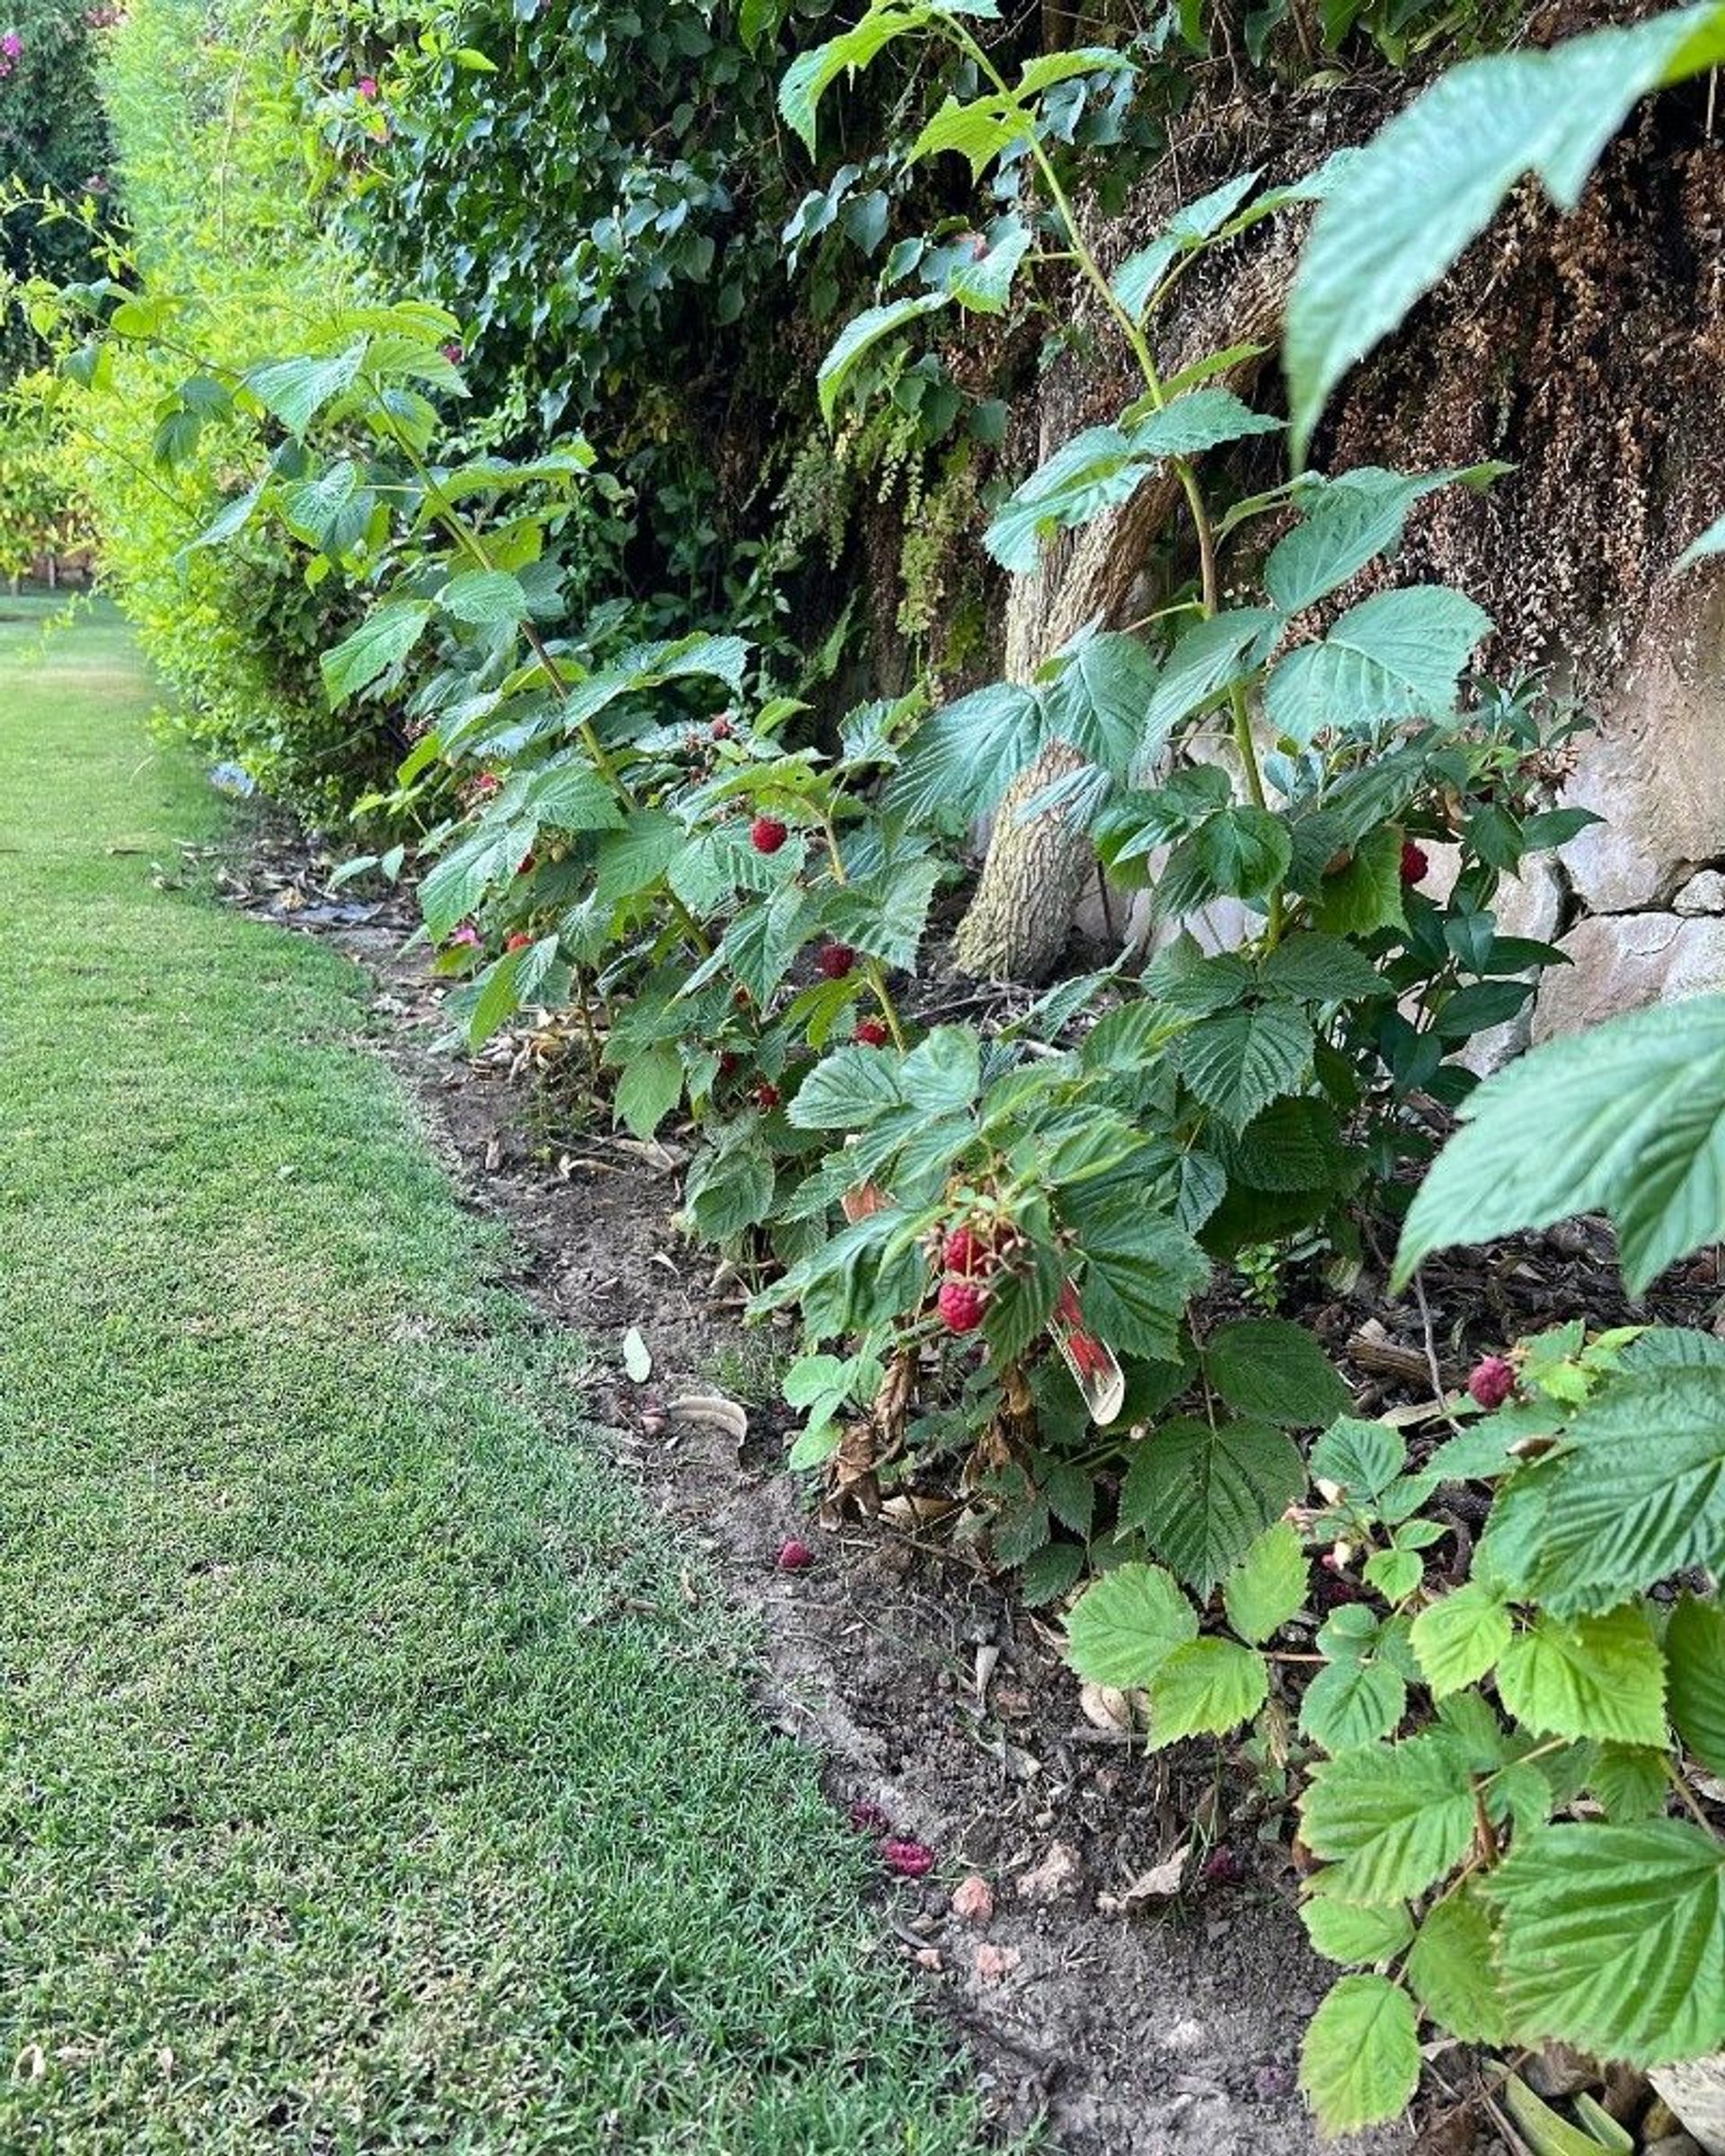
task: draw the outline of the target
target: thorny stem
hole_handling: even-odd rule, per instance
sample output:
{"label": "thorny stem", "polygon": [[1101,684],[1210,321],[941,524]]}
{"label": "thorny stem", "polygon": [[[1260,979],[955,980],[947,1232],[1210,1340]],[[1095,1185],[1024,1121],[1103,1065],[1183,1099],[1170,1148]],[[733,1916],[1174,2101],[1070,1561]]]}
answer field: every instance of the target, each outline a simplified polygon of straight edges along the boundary
{"label": "thorny stem", "polygon": [[[886,982],[884,967],[879,959],[865,955],[862,969],[899,1053],[906,1053],[907,1040],[896,1005]],[[836,883],[842,887],[848,884],[848,877],[844,866],[836,828],[830,812],[824,812],[821,818],[823,835],[827,853],[830,871]]]}

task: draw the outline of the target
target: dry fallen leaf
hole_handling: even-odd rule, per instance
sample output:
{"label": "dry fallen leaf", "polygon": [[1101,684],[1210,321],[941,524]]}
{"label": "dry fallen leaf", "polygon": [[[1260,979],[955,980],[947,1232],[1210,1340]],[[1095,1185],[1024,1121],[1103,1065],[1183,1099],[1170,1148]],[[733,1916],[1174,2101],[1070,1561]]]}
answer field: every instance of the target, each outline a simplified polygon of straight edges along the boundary
{"label": "dry fallen leaf", "polygon": [[632,1326],[624,1333],[622,1343],[622,1355],[624,1369],[631,1381],[637,1384],[644,1383],[651,1374],[653,1365],[651,1354],[639,1328]]}
{"label": "dry fallen leaf", "polygon": [[735,1401],[718,1394],[686,1395],[668,1403],[667,1411],[674,1424],[716,1429],[740,1445],[748,1435],[748,1417],[742,1407]]}

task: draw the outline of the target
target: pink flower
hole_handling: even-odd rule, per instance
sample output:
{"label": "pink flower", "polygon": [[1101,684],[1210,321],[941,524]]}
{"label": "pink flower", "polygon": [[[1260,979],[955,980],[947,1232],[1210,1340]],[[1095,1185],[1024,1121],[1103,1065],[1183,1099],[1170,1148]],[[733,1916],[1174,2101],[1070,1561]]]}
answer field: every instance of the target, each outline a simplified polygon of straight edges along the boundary
{"label": "pink flower", "polygon": [[21,36],[14,31],[10,31],[0,37],[0,54],[9,60],[15,60],[21,57],[23,48]]}
{"label": "pink flower", "polygon": [[452,365],[458,366],[463,363],[464,357],[464,348],[458,343],[452,342],[442,347],[442,355]]}
{"label": "pink flower", "polygon": [[367,102],[375,102],[379,94],[378,85],[375,78],[367,75],[359,78],[356,86],[359,97]]}
{"label": "pink flower", "polygon": [[477,928],[472,922],[464,922],[453,931],[448,940],[450,946],[477,949],[482,947],[482,940]]}

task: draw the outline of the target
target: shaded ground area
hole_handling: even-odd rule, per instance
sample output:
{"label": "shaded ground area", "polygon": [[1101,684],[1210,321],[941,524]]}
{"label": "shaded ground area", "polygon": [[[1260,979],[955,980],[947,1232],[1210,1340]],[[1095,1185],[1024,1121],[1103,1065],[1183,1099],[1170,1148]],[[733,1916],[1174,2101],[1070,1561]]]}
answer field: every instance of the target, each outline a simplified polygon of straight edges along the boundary
{"label": "shaded ground area", "polygon": [[747,1700],[750,1641],[698,1556],[644,1510],[583,1432],[579,1356],[504,1283],[505,1241],[462,1213],[391,1073],[350,1045],[364,1009],[358,974],[335,953],[181,893],[181,842],[207,837],[216,806],[199,781],[145,736],[149,694],[116,626],[97,616],[41,658],[26,622],[0,626],[0,887],[9,961],[0,975],[0,2145],[9,2152],[470,2151],[955,2152],[978,2145],[973,2105],[857,1895],[865,1849],[822,1798],[811,1758],[764,1730]]}

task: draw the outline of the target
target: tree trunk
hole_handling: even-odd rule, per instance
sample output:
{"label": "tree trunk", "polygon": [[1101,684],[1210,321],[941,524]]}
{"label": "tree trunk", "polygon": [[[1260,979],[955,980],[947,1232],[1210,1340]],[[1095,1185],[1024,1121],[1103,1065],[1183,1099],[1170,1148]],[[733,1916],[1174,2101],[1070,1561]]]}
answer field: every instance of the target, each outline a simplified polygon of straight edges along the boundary
{"label": "tree trunk", "polygon": [[[1060,955],[1095,854],[1087,833],[1059,806],[1024,818],[1015,811],[1084,760],[1069,745],[1056,740],[1011,785],[994,820],[981,879],[954,941],[953,963],[972,977],[1035,984],[1047,975]],[[1181,501],[1179,481],[1164,468],[1125,502],[1074,534],[1062,534],[1046,549],[1037,572],[1013,581],[1007,598],[1005,673],[1007,680],[1027,684],[1043,662],[1090,624],[1105,629],[1119,626],[1148,548]],[[1199,337],[1181,339],[1182,344],[1268,342],[1277,332],[1296,252],[1287,241],[1220,288],[1226,321],[1218,324],[1214,308],[1200,309]],[[1261,363],[1253,357],[1216,377],[1219,383],[1243,394]],[[1046,458],[1058,445],[1045,417],[1039,455]]]}

